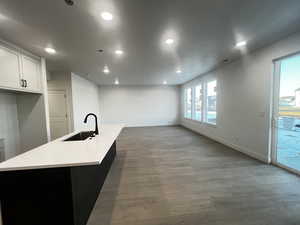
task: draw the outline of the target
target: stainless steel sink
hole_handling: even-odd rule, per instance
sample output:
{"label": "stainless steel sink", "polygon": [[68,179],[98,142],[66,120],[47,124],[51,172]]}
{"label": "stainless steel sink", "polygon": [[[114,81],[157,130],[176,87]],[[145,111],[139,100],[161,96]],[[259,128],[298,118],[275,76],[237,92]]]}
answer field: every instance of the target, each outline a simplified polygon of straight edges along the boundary
{"label": "stainless steel sink", "polygon": [[88,139],[89,137],[93,137],[94,135],[94,131],[84,131],[86,132],[81,132],[74,135],[64,140],[65,141],[80,141]]}

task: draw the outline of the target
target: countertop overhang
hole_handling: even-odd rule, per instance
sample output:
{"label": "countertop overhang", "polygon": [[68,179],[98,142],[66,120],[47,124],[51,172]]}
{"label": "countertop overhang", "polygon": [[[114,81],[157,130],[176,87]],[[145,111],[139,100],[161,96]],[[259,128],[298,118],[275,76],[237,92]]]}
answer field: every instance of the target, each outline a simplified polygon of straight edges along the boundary
{"label": "countertop overhang", "polygon": [[60,138],[22,154],[1,163],[0,164],[0,171],[11,171],[20,170],[39,169],[46,168],[69,167],[78,166],[95,165],[100,164],[112,145],[116,140],[124,126],[121,124],[101,124],[99,131],[99,135],[93,138],[82,141],[76,141],[64,142],[64,140],[80,131],[77,131]]}

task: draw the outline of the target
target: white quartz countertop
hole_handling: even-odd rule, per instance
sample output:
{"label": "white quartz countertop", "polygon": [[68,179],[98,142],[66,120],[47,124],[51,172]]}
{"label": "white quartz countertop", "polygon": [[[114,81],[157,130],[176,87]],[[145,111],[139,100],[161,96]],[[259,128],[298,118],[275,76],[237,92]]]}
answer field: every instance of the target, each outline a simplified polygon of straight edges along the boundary
{"label": "white quartz countertop", "polygon": [[106,155],[112,145],[119,135],[124,126],[121,124],[102,124],[99,128],[99,135],[93,138],[82,141],[74,141],[64,142],[65,139],[79,132],[80,131],[75,132],[53,141],[22,154],[1,163],[0,164],[0,171],[22,170],[35,169],[47,168],[64,167],[68,167],[100,164]]}

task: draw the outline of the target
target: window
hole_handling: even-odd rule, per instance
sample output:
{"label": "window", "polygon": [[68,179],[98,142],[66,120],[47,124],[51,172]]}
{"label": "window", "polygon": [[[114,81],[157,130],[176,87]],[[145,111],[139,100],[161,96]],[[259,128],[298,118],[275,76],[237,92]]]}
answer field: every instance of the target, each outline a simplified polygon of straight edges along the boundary
{"label": "window", "polygon": [[185,90],[185,118],[190,118],[191,120],[192,116],[192,88],[188,88],[186,89]]}
{"label": "window", "polygon": [[195,105],[194,109],[195,107],[194,119],[198,121],[202,121],[202,84],[199,84],[199,85],[195,87]]}
{"label": "window", "polygon": [[207,82],[206,87],[206,105],[205,114],[206,122],[212,124],[216,124],[217,114],[217,82],[218,81],[215,80]]}
{"label": "window", "polygon": [[209,80],[208,81],[204,80],[194,86],[186,88],[184,91],[184,117],[190,119],[197,121],[206,123],[216,125],[217,117],[217,80]]}

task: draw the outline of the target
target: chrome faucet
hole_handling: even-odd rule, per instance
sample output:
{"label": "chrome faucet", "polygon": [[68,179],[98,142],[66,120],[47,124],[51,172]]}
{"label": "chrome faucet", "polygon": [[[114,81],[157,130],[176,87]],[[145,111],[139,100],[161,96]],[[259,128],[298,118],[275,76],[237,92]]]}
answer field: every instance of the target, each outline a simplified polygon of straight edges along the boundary
{"label": "chrome faucet", "polygon": [[87,120],[89,116],[94,116],[95,120],[95,129],[94,133],[95,135],[99,135],[98,125],[98,121],[97,117],[94,113],[90,113],[88,114],[87,114],[84,120],[84,123],[87,123]]}

